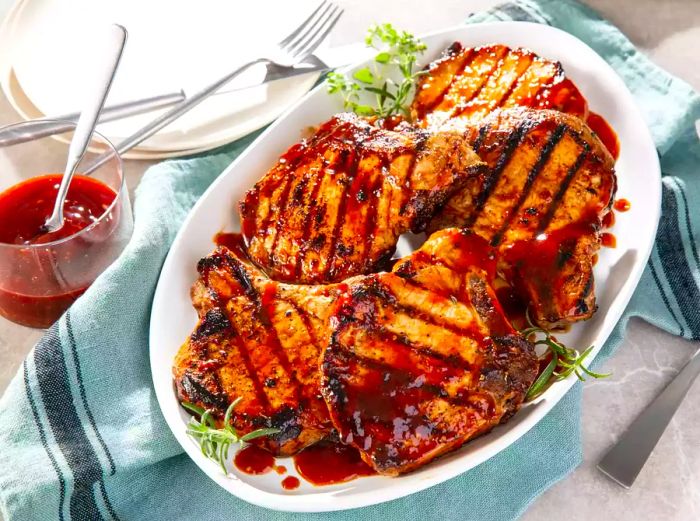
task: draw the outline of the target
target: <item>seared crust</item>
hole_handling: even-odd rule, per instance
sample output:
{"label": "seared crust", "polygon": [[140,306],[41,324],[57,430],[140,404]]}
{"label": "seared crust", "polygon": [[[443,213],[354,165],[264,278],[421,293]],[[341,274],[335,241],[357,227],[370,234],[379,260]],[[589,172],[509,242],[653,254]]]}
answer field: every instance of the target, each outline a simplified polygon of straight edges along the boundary
{"label": "seared crust", "polygon": [[[488,431],[516,411],[537,374],[537,363],[533,346],[513,330],[504,315],[489,283],[490,275],[465,259],[451,262],[460,272],[447,267],[450,262],[429,264],[424,256],[411,267],[410,260],[402,262],[396,273],[385,273],[364,277],[352,283],[331,319],[331,338],[322,360],[322,391],[341,440],[356,447],[365,461],[382,474],[395,475],[410,471]],[[480,247],[489,249],[482,239]]]}
{"label": "seared crust", "polygon": [[220,421],[230,403],[237,397],[242,399],[234,411],[233,424],[243,434],[262,427],[277,427],[281,432],[277,435],[257,439],[252,441],[278,455],[290,455],[322,439],[331,432],[331,424],[319,390],[318,361],[321,350],[327,342],[327,324],[328,314],[341,289],[337,287],[288,286],[271,281],[258,270],[227,248],[221,247],[200,261],[198,267],[200,278],[192,288],[192,298],[200,319],[193,333],[177,354],[173,369],[178,398],[212,410]]}
{"label": "seared crust", "polygon": [[470,228],[498,248],[501,258],[500,268],[512,284],[518,286],[532,305],[533,317],[542,324],[561,325],[589,318],[596,309],[592,269],[594,256],[599,248],[599,233],[602,218],[611,208],[616,188],[613,158],[599,139],[579,118],[556,111],[518,108],[498,111],[466,128],[466,137],[490,167],[485,175],[473,179],[443,207],[428,227],[430,231],[453,226]]}
{"label": "seared crust", "polygon": [[471,121],[479,120],[498,108],[507,108],[520,106],[553,109],[579,116],[584,118],[588,110],[585,100],[573,83],[566,79],[561,64],[540,57],[531,51],[520,48],[510,48],[504,45],[490,45],[474,48],[465,48],[457,42],[445,50],[442,57],[426,67],[428,74],[419,78],[412,107],[413,118],[417,125],[424,128],[462,128]]}
{"label": "seared crust", "polygon": [[470,178],[482,171],[484,166],[459,133],[430,133],[415,129],[396,131],[381,128],[373,122],[345,112],[336,116],[322,125],[312,138],[292,147],[280,160],[246,195],[240,206],[242,227],[251,259],[275,280],[303,283],[322,283],[340,281],[350,276],[376,271],[385,267],[394,252],[397,239],[404,232],[422,230],[438,208]]}

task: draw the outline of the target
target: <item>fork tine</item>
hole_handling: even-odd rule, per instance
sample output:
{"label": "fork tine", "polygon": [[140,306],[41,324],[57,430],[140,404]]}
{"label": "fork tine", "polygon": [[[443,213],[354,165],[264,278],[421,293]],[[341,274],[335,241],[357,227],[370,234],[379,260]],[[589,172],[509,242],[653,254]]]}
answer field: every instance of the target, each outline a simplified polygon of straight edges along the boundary
{"label": "fork tine", "polygon": [[323,0],[319,5],[303,23],[298,26],[295,30],[284,39],[277,44],[281,47],[283,47],[287,45],[300,33],[306,29],[306,28],[318,13],[328,4],[327,0]]}
{"label": "fork tine", "polygon": [[336,6],[335,8],[328,18],[319,26],[316,29],[303,44],[296,49],[290,51],[290,52],[296,60],[301,61],[305,59],[314,52],[333,29],[344,12],[344,10]]}
{"label": "fork tine", "polygon": [[319,25],[323,25],[330,15],[336,8],[335,4],[329,1],[328,1],[324,7],[310,23],[306,24],[302,31],[298,35],[281,48],[289,54],[292,54],[292,50],[298,47],[304,41],[308,40],[310,34],[314,32]]}

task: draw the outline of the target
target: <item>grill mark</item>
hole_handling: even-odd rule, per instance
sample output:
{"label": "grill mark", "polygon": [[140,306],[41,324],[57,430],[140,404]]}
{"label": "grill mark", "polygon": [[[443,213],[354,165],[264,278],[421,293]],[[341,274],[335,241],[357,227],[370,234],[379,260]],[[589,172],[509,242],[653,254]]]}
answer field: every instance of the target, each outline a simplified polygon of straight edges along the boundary
{"label": "grill mark", "polygon": [[[386,291],[393,294],[397,301],[396,303],[382,303],[396,311],[405,311],[410,316],[414,318],[419,318],[427,324],[439,328],[445,329],[458,335],[473,338],[476,333],[482,336],[481,332],[472,330],[472,328],[466,329],[450,323],[441,321],[436,317],[427,313],[421,309],[408,304],[398,303],[398,296],[392,292],[390,288],[385,287]],[[430,292],[436,294],[440,294],[435,291],[408,279],[401,279],[414,288]],[[446,300],[450,299],[439,295]]]}
{"label": "grill mark", "polygon": [[356,174],[358,165],[362,155],[357,153],[356,149],[353,149],[348,155],[346,159],[346,163],[350,163],[349,167],[344,169],[347,174],[347,181],[343,188],[343,193],[339,204],[335,223],[332,235],[328,238],[331,242],[331,247],[328,256],[324,276],[324,278],[331,274],[335,261],[340,230],[345,220],[345,209],[349,195],[351,183]]}
{"label": "grill mark", "polygon": [[[231,272],[235,279],[242,288],[246,296],[258,306],[260,305],[259,295],[244,266],[234,257],[229,254],[226,254],[225,258],[231,270]],[[207,287],[209,283],[207,279]]]}
{"label": "grill mark", "polygon": [[525,135],[536,123],[532,121],[526,121],[519,124],[518,128],[511,133],[500,157],[496,165],[491,171],[485,182],[482,190],[477,196],[474,208],[463,227],[468,228],[472,226],[483,208],[492,191],[495,187],[505,167],[511,158],[516,148],[520,143]]}
{"label": "grill mark", "polygon": [[[367,203],[369,204],[365,218],[365,225],[364,236],[361,241],[362,244],[365,249],[365,257],[371,261],[372,247],[376,238],[379,203],[383,194],[383,183],[385,175],[385,171],[388,172],[391,164],[388,158],[384,155],[382,162],[380,171],[372,184],[371,189]],[[374,198],[374,204],[371,204],[370,198]]]}
{"label": "grill mark", "polygon": [[502,68],[505,58],[509,53],[510,51],[506,46],[505,50],[486,75],[483,76],[483,81],[472,94],[468,99],[464,100],[460,107],[458,112],[454,111],[450,114],[450,118],[458,117],[464,113],[469,107],[470,102],[474,100],[480,93],[488,83],[494,73]]}
{"label": "grill mark", "polygon": [[[304,219],[301,241],[301,248],[296,257],[295,276],[298,281],[300,277],[303,265],[309,246],[309,242],[311,231],[311,224],[314,220],[319,209],[319,205],[317,203],[317,199],[326,171],[325,169],[320,169],[317,174],[314,186],[312,187],[309,204]],[[337,161],[336,159],[331,166],[330,164],[327,168],[335,168]],[[339,155],[335,157],[341,157]]]}
{"label": "grill mark", "polygon": [[[230,337],[231,339],[236,345],[246,371],[248,374],[249,379],[253,385],[255,396],[265,414],[269,414],[271,411],[271,405],[264,391],[262,384],[257,377],[257,372],[254,370],[246,344],[237,327],[233,325],[232,328],[235,334]],[[234,322],[229,315],[229,320],[234,324]]]}
{"label": "grill mark", "polygon": [[388,344],[390,349],[407,350],[412,352],[421,357],[437,360],[443,364],[452,368],[467,371],[472,371],[472,364],[458,355],[445,355],[435,351],[427,345],[412,342],[409,338],[402,334],[393,332],[381,325],[377,325],[370,329],[382,343]]}
{"label": "grill mark", "polygon": [[567,128],[566,124],[560,124],[555,128],[547,142],[541,149],[538,157],[535,163],[528,173],[525,184],[514,207],[513,207],[498,231],[493,237],[491,241],[491,246],[498,246],[500,243],[506,230],[507,230],[520,209],[526,200],[534,185],[535,181],[547,162],[551,154],[556,146],[562,138]]}
{"label": "grill mark", "polygon": [[424,118],[427,114],[432,112],[436,107],[442,103],[445,97],[452,87],[458,78],[462,76],[466,67],[470,66],[476,54],[474,48],[469,48],[469,55],[465,58],[465,62],[460,69],[456,71],[449,83],[433,101],[432,103],[423,105],[418,111],[418,119]]}
{"label": "grill mark", "polygon": [[301,319],[307,331],[310,340],[313,345],[320,347],[319,343],[309,317],[308,313],[304,311],[292,300],[279,297],[280,301],[284,302],[294,309],[295,311]]}
{"label": "grill mark", "polygon": [[562,182],[558,191],[553,199],[551,204],[537,229],[536,236],[544,232],[550,224],[557,209],[573,178],[582,165],[589,152],[589,146],[584,142],[584,150],[580,153],[575,162],[570,168],[565,178]]}
{"label": "grill mark", "polygon": [[[278,214],[282,209],[282,204],[287,202],[282,200],[282,195],[286,199],[285,191],[288,191],[289,186],[293,177],[291,173],[297,169],[304,159],[304,154],[299,151],[298,155],[294,157],[294,159],[291,164],[286,165],[282,178],[278,184],[273,188],[270,194],[270,200],[277,189],[284,183],[283,192],[278,205]],[[264,239],[264,233],[268,228],[272,219],[273,210],[271,207],[263,219],[259,228],[256,232],[254,236],[263,235]],[[257,211],[257,204],[259,203],[260,189],[256,195],[256,206],[255,211]],[[252,240],[253,237],[249,238]]]}
{"label": "grill mark", "polygon": [[272,317],[274,317],[274,303],[273,299],[276,293],[276,288],[274,284],[270,283],[265,288],[260,308],[262,316],[261,320],[264,330],[268,333],[265,338],[271,341],[266,343],[283,369],[289,377],[297,403],[302,402],[302,397],[301,388],[303,384],[298,378],[296,371],[293,371],[291,363],[282,345],[277,331],[274,325]]}
{"label": "grill mark", "polygon": [[[348,355],[355,359],[359,365],[363,365],[373,370],[380,371],[389,371],[395,373],[405,373],[414,379],[426,373],[416,369],[412,370],[400,369],[388,363],[361,356],[354,352],[346,348],[345,344],[335,344],[339,347]],[[472,405],[467,401],[474,391],[470,390],[463,399],[453,397],[447,394],[431,393],[436,399],[441,399],[455,406],[462,407],[468,407]],[[424,385],[423,390],[427,395],[433,385]],[[343,404],[336,402],[335,406],[339,406],[344,408]],[[344,394],[349,394],[346,390]],[[347,369],[343,368],[344,372]]]}
{"label": "grill mark", "polygon": [[481,146],[490,128],[490,124],[486,123],[480,127],[477,138],[472,145],[472,147],[475,153],[478,153]]}
{"label": "grill mark", "polygon": [[[285,208],[286,208],[294,177],[292,174],[293,170],[289,169],[286,181],[278,202],[277,211],[278,219],[277,217],[274,228],[275,234],[272,244],[268,253],[268,263],[272,264],[274,255],[276,248],[280,231],[282,218],[280,218]],[[259,230],[260,234],[263,234],[263,242],[264,240],[264,234],[270,227],[273,212],[271,210],[268,214],[267,222]]]}
{"label": "grill mark", "polygon": [[509,88],[501,97],[498,102],[491,110],[501,107],[505,101],[507,101],[517,87],[519,87],[521,82],[523,78],[527,72],[531,67],[534,61],[533,55],[527,55],[527,59],[529,60],[527,67],[514,79]]}
{"label": "grill mark", "polygon": [[415,148],[411,153],[412,155],[410,163],[408,166],[404,184],[408,184],[408,187],[405,186],[400,190],[401,194],[401,202],[398,215],[401,216],[405,209],[409,201],[408,199],[411,191],[412,181],[419,155],[423,152],[427,144],[428,139],[425,135],[421,135],[421,138],[417,140]]}

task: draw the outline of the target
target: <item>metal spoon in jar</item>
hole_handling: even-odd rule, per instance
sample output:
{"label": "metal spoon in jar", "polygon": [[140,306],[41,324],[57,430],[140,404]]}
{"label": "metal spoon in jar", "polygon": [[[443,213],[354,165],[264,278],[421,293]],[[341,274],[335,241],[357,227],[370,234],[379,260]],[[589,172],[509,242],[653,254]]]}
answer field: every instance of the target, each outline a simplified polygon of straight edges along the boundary
{"label": "metal spoon in jar", "polygon": [[95,89],[91,92],[78,120],[69,148],[67,162],[55,203],[52,214],[44,224],[42,232],[49,233],[55,232],[62,228],[64,223],[63,207],[72,178],[78,165],[85,154],[100,114],[108,94],[120,60],[126,42],[127,34],[126,29],[119,25],[115,24],[110,26],[107,44],[108,53],[101,65]]}

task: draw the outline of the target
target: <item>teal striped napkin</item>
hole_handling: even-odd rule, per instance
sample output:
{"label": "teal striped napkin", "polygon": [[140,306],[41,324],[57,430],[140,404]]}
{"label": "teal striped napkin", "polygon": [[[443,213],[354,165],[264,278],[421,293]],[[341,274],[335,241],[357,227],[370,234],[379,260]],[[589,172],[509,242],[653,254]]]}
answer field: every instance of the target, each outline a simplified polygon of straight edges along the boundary
{"label": "teal striped napkin", "polygon": [[[151,299],[163,258],[185,215],[207,186],[255,136],[251,136],[200,158],[167,162],[150,169],[137,190],[135,206],[136,224],[133,239],[124,253],[34,348],[0,402],[0,497],[3,514],[7,520],[194,519],[220,520],[243,519],[300,520],[311,519],[362,519],[387,521],[403,519],[500,520],[516,518],[543,491],[570,472],[581,462],[580,418],[581,386],[577,384],[546,418],[511,447],[485,463],[459,477],[409,497],[356,511],[313,515],[273,512],[242,502],[215,485],[189,460],[168,430],[157,405],[151,383],[148,358],[148,324]],[[700,214],[689,212],[690,205],[700,206],[700,146],[692,125],[700,116],[700,98],[688,85],[652,65],[617,29],[574,1],[538,0],[509,3],[469,18],[469,22],[504,20],[526,20],[558,26],[588,43],[615,68],[631,89],[653,133],[663,167],[663,214],[656,246],[641,283],[624,316],[598,360],[608,357],[619,344],[629,318],[636,315],[674,334],[700,339],[700,263],[694,234],[698,230]]]}

